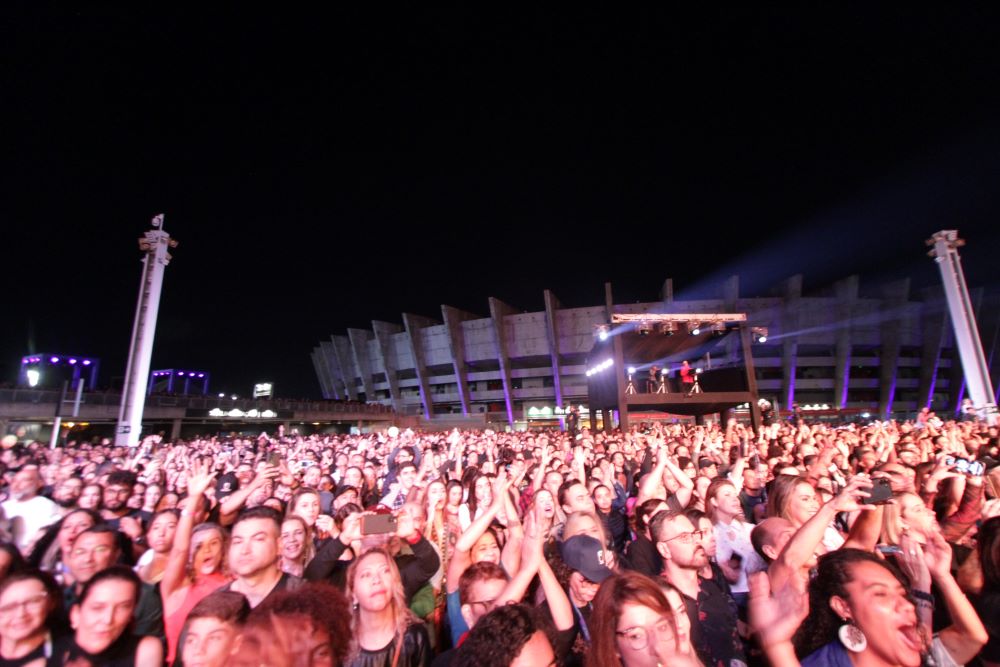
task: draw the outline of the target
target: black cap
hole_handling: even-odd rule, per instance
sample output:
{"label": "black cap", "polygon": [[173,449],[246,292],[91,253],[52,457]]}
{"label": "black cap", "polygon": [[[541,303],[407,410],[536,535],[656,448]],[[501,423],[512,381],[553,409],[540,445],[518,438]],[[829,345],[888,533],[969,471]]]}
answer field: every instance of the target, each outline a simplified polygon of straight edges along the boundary
{"label": "black cap", "polygon": [[338,498],[342,495],[349,492],[353,492],[357,493],[360,498],[360,493],[357,487],[352,486],[348,485],[339,485],[335,490],[333,495],[334,499]]}
{"label": "black cap", "polygon": [[216,485],[216,498],[220,500],[238,490],[240,485],[238,479],[234,473],[226,473],[218,478]]}
{"label": "black cap", "polygon": [[588,535],[578,535],[568,539],[561,544],[560,549],[563,560],[569,568],[580,573],[584,578],[599,584],[614,573],[606,565],[607,561],[603,545],[596,539]]}

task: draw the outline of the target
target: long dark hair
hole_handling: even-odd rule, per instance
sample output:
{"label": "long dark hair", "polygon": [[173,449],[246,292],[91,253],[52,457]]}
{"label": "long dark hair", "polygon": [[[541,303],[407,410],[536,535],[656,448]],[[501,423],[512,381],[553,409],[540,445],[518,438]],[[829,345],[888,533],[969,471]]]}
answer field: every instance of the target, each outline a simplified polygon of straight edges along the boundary
{"label": "long dark hair", "polygon": [[983,591],[1000,592],[1000,515],[989,519],[982,524],[978,534],[978,553],[984,581]]}

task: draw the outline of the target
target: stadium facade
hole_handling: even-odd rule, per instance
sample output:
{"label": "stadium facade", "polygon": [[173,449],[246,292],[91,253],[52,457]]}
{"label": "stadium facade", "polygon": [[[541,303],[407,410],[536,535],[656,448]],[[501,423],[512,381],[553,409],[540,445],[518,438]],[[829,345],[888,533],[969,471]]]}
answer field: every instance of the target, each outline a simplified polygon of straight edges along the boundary
{"label": "stadium facade", "polygon": [[[862,288],[859,278],[853,275],[814,293],[804,294],[801,274],[784,281],[769,296],[745,297],[740,294],[738,277],[732,277],[718,288],[718,299],[674,300],[672,281],[665,281],[659,302],[613,304],[608,284],[605,304],[564,309],[552,291],[543,292],[544,309],[527,313],[490,297],[486,316],[443,305],[439,320],[403,312],[400,323],[373,321],[370,329],[351,329],[320,342],[311,355],[324,398],[375,402],[391,406],[399,413],[442,422],[466,419],[521,426],[557,423],[567,406],[576,405],[587,414],[586,358],[600,326],[609,323],[611,313],[746,313],[750,326],[767,329],[767,341],[752,346],[760,397],[771,400],[781,412],[795,404],[822,414],[864,414],[907,417],[927,404],[939,412],[956,411],[963,397],[963,374],[941,288],[912,290],[908,280]],[[981,336],[994,379],[998,365],[995,352],[1000,321],[996,301],[977,288],[970,291],[978,311]],[[740,363],[735,342],[722,357],[690,361],[722,367]]]}

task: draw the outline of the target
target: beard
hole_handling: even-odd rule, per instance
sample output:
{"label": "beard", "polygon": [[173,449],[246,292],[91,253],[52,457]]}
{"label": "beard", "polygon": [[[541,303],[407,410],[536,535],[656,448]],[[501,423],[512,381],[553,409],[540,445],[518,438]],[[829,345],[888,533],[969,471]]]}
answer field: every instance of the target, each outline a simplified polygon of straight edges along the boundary
{"label": "beard", "polygon": [[60,507],[64,509],[72,509],[77,507],[78,498],[57,497],[53,499],[56,504]]}

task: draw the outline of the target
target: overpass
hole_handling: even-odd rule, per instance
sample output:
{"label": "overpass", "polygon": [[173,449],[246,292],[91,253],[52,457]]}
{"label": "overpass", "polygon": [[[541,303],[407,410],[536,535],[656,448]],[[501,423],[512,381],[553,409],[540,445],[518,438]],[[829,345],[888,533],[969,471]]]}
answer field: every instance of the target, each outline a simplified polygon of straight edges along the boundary
{"label": "overpass", "polygon": [[[288,430],[300,424],[346,429],[352,426],[362,430],[383,428],[401,422],[396,413],[386,405],[325,400],[249,399],[232,399],[228,397],[153,394],[147,397],[143,414],[143,433],[169,432],[171,440],[182,436],[182,431],[206,434],[256,428],[272,432],[282,423]],[[32,438],[41,439],[42,429],[50,433],[60,395],[59,391],[48,389],[0,389],[0,435],[20,426],[33,427]],[[115,427],[122,395],[116,392],[86,391],[82,394],[78,415],[72,416],[74,393],[68,392],[60,413],[64,422],[85,423],[95,427]]]}

